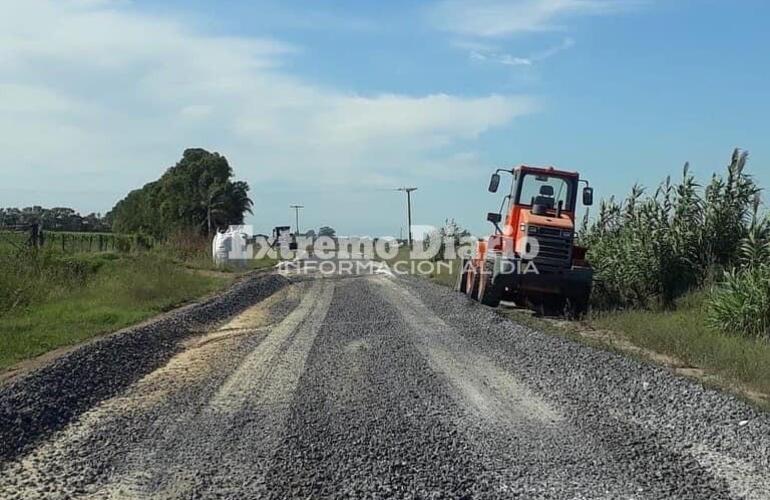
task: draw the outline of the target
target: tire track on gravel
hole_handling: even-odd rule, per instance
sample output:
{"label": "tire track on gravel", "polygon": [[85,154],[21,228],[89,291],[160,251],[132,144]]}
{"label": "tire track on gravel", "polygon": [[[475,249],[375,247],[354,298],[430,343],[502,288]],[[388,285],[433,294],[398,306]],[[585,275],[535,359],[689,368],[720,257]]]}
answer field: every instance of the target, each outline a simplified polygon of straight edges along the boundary
{"label": "tire track on gravel", "polygon": [[[770,422],[765,414],[754,410],[730,396],[673,376],[663,369],[608,352],[598,350],[561,338],[537,332],[502,318],[493,311],[447,289],[423,280],[406,277],[398,280],[399,284],[421,299],[429,311],[451,324],[471,349],[481,352],[496,364],[527,384],[535,393],[547,395],[549,401],[561,410],[569,425],[588,436],[633,478],[642,488],[636,498],[738,498],[761,499],[769,498],[768,477]],[[703,448],[718,451],[704,454]]]}
{"label": "tire track on gravel", "polygon": [[106,487],[97,492],[94,498],[142,498],[150,495],[163,498],[188,498],[198,496],[239,496],[260,484],[268,461],[283,436],[288,406],[304,368],[305,360],[328,310],[335,284],[329,280],[319,280],[311,284],[298,306],[255,347],[221,386],[201,411],[180,422],[177,416],[169,415],[168,429],[161,438],[149,444],[147,448],[134,451],[127,459],[129,472],[111,480]]}
{"label": "tire track on gravel", "polygon": [[[315,312],[326,291],[320,284],[309,293],[310,282],[288,287],[245,311],[224,326],[200,338],[189,341],[185,350],[160,369],[146,376],[123,395],[104,402],[24,457],[0,467],[0,498],[47,498],[80,497],[103,498],[189,497],[212,481],[207,476],[220,469],[216,459],[227,455],[229,446],[222,442],[220,452],[212,451],[206,442],[208,436],[221,434],[228,428],[233,436],[239,436],[238,425],[225,418],[212,417],[206,411],[245,360],[256,352],[265,353],[264,340],[268,337],[281,336],[288,344],[286,350],[296,350],[294,330],[305,325],[308,315]],[[271,323],[275,325],[268,335]]]}
{"label": "tire track on gravel", "polygon": [[269,498],[461,498],[495,487],[484,483],[485,473],[473,447],[454,423],[461,412],[449,395],[446,386],[415,348],[408,327],[394,308],[388,304],[366,278],[340,280],[327,318],[311,351],[291,408],[287,436],[274,459],[265,487],[256,494]]}
{"label": "tire track on gravel", "polygon": [[288,284],[288,279],[273,274],[251,273],[224,291],[201,301],[163,314],[153,319],[123,330],[87,341],[59,357],[29,372],[22,373],[0,384],[0,461],[7,461],[19,457],[47,439],[55,432],[61,430],[100,403],[121,394],[148,374],[166,365],[171,358],[180,353],[188,340],[213,328],[220,322],[278,291]]}
{"label": "tire track on gravel", "polygon": [[384,296],[400,313],[412,332],[416,333],[416,344],[433,369],[445,376],[452,387],[454,396],[476,415],[497,424],[515,423],[519,425],[524,424],[535,427],[557,425],[562,417],[557,411],[509,374],[475,351],[448,325],[424,306],[420,300],[391,280],[380,279],[374,282]]}
{"label": "tire track on gravel", "polygon": [[[678,491],[682,498],[728,498],[727,492],[719,486],[720,482],[690,459],[669,452],[650,439],[640,438],[638,431],[614,422],[600,436],[576,422],[568,409],[562,410],[557,404],[544,400],[467,340],[458,329],[458,324],[449,325],[395,279],[380,279],[373,282],[381,289],[384,297],[395,306],[416,336],[416,344],[434,370],[446,377],[456,400],[466,408],[468,416],[466,432],[486,451],[484,458],[488,463],[487,467],[497,471],[507,492],[541,498],[600,498],[617,499],[662,498]],[[694,485],[684,485],[681,490],[661,478],[678,474],[695,477]]]}

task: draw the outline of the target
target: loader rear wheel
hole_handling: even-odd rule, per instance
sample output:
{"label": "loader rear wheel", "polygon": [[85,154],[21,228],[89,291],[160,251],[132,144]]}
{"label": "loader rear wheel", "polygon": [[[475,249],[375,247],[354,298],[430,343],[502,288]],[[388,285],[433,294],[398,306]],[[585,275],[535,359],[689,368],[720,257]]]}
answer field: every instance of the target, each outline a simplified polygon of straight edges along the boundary
{"label": "loader rear wheel", "polygon": [[572,296],[567,299],[566,312],[568,319],[575,320],[579,320],[583,318],[588,311],[589,305],[590,290],[582,293],[576,296]]}
{"label": "loader rear wheel", "polygon": [[479,283],[480,279],[480,274],[477,269],[470,265],[467,275],[466,288],[466,293],[470,298],[474,300],[478,300]]}
{"label": "loader rear wheel", "polygon": [[478,300],[483,304],[492,307],[497,307],[501,300],[501,290],[499,286],[495,284],[493,279],[494,263],[487,261],[484,264],[483,272],[480,278],[479,283]]}
{"label": "loader rear wheel", "polygon": [[566,298],[560,296],[546,295],[541,297],[537,304],[537,308],[536,310],[540,316],[547,317],[563,317],[566,309]]}

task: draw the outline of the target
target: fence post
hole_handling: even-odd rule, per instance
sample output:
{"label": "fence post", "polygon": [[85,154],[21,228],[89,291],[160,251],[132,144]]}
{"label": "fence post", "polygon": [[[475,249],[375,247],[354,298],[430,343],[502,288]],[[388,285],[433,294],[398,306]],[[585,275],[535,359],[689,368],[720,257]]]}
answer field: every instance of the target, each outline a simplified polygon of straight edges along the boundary
{"label": "fence post", "polygon": [[40,245],[40,227],[38,223],[33,223],[30,227],[30,244],[34,249],[38,249]]}

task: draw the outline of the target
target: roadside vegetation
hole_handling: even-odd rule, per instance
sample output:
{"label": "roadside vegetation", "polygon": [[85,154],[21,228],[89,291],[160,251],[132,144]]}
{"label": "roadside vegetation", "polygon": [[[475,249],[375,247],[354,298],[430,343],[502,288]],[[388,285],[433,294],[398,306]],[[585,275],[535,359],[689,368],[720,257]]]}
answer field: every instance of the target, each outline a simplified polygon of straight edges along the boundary
{"label": "roadside vegetation", "polygon": [[[610,332],[618,332],[634,345],[671,356],[686,366],[702,368],[720,377],[727,383],[736,383],[741,387],[770,396],[770,345],[765,338],[726,333],[712,326],[704,312],[708,307],[708,291],[690,293],[678,301],[675,308],[667,311],[637,310],[595,314],[589,324],[594,328]],[[764,402],[770,404],[770,398]]]}
{"label": "roadside vegetation", "polygon": [[760,189],[746,172],[747,153],[736,150],[724,176],[715,175],[702,190],[686,165],[680,182],[674,185],[669,178],[650,196],[643,187],[636,186],[622,203],[612,199],[602,202],[598,217],[580,232],[580,241],[589,248],[588,257],[596,271],[595,305],[603,309],[635,308],[648,309],[672,309],[679,297],[696,290],[709,289],[713,291],[706,302],[712,326],[734,333],[752,336],[768,335],[766,288],[760,284],[770,265],[770,219],[761,212]]}
{"label": "roadside vegetation", "polygon": [[32,245],[42,249],[58,251],[63,253],[102,252],[112,251],[119,252],[127,252],[147,250],[157,245],[158,241],[148,235],[138,234],[122,234],[107,232],[87,232],[42,230],[37,236],[37,242],[31,241],[32,236],[28,227],[18,230],[4,230],[0,225],[0,245],[12,247],[19,251],[24,251],[28,246]]}
{"label": "roadside vegetation", "polygon": [[21,255],[5,251],[0,254],[0,265],[3,269],[0,280],[0,369],[56,348],[77,343],[97,335],[114,331],[138,322],[183,303],[215,291],[230,282],[230,278],[189,272],[172,261],[154,253],[124,254],[109,252],[66,255],[55,252],[26,253]]}
{"label": "roadside vegetation", "polygon": [[746,171],[748,153],[736,150],[724,175],[715,174],[707,185],[701,189],[686,165],[680,182],[673,184],[669,178],[651,195],[637,185],[622,203],[611,199],[602,203],[598,217],[581,232],[581,242],[589,247],[589,259],[597,272],[594,290],[594,311],[590,322],[597,327],[621,332],[636,345],[674,356],[695,366],[708,369],[726,378],[770,394],[770,219],[761,204],[761,190]]}
{"label": "roadside vegetation", "polygon": [[210,233],[232,224],[242,224],[245,213],[250,213],[252,203],[248,196],[248,184],[232,180],[232,169],[223,156],[200,149],[187,149],[180,161],[158,180],[132,192],[104,217],[94,214],[81,216],[71,209],[35,207],[0,211],[0,250],[0,371],[21,360],[134,324],[166,310],[221,289],[235,279],[237,273],[274,265],[275,261],[264,259],[252,262],[243,269],[217,268],[212,261]]}
{"label": "roadside vegetation", "polygon": [[250,261],[245,267],[217,267],[212,261],[210,240],[203,235],[180,232],[152,247],[118,245],[116,250],[88,252],[86,246],[67,246],[64,252],[59,245],[34,249],[0,242],[0,370],[24,359],[36,356],[58,347],[75,344],[92,337],[120,329],[221,289],[234,281],[240,273],[272,267],[277,262],[269,258]]}

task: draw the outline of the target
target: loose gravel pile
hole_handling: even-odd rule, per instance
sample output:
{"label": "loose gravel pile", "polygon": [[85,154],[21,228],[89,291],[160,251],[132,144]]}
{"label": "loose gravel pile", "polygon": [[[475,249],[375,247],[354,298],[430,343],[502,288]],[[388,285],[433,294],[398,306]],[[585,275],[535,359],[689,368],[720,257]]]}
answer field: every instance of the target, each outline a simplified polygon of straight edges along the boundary
{"label": "loose gravel pile", "polygon": [[262,313],[243,314],[236,330],[209,334],[200,346],[183,350],[161,368],[102,403],[15,461],[0,462],[0,497],[179,498],[477,498],[578,499],[770,499],[768,469],[770,422],[767,416],[725,394],[703,388],[662,369],[524,328],[457,294],[420,279],[370,276],[357,278],[305,280],[281,291],[292,297],[270,322],[248,324]]}
{"label": "loose gravel pile", "polygon": [[288,282],[285,278],[271,274],[263,274],[241,280],[226,291],[204,302],[185,307],[165,315],[160,319],[87,343],[80,348],[31,373],[16,378],[0,388],[0,461],[13,458],[33,444],[57,430],[100,401],[117,394],[143,376],[161,366],[180,350],[180,342],[192,334],[199,333],[277,291]]}
{"label": "loose gravel pile", "polygon": [[727,393],[704,387],[694,381],[673,375],[666,369],[550,335],[534,331],[503,318],[491,309],[479,306],[465,297],[422,279],[406,278],[401,282],[435,314],[454,327],[454,331],[465,338],[473,350],[485,353],[493,361],[561,410],[576,428],[594,437],[601,446],[611,450],[616,461],[633,470],[633,475],[647,491],[665,487],[658,497],[689,498],[725,498],[770,499],[770,416]]}

